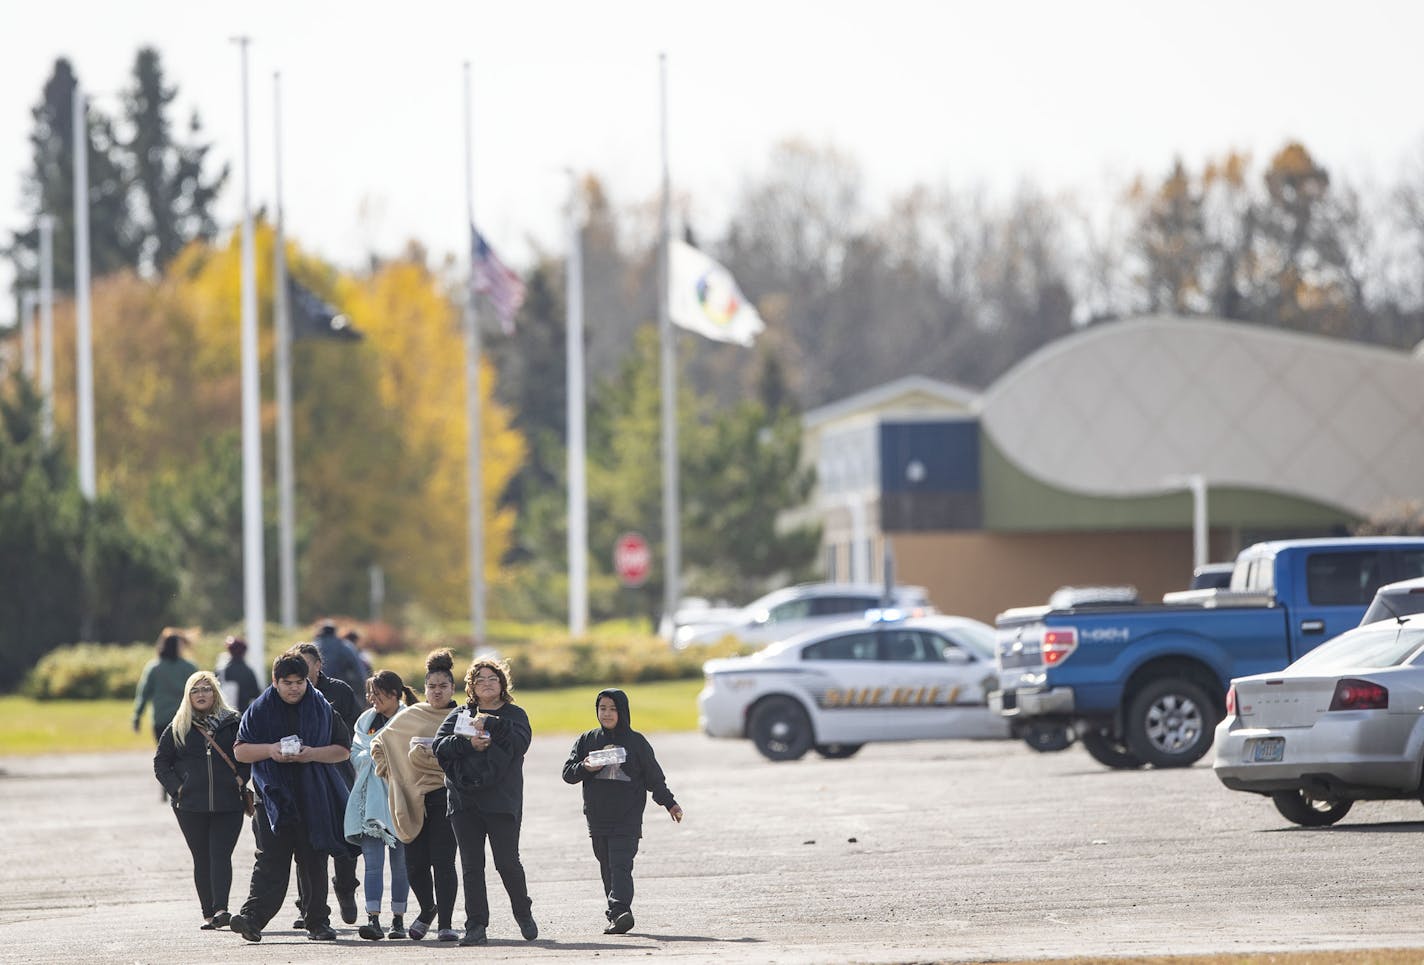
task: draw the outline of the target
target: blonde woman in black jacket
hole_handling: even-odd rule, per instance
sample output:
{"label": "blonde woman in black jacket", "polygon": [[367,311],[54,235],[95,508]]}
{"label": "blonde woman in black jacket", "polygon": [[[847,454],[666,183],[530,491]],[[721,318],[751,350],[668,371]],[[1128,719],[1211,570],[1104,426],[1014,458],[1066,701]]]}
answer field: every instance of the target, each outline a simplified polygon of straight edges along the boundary
{"label": "blonde woman in black jacket", "polygon": [[[241,831],[244,814],[237,774],[246,782],[251,768],[232,757],[239,720],[237,713],[225,702],[217,676],[209,671],[197,671],[187,679],[184,698],[170,724],[162,731],[154,761],[154,773],[169,795],[181,831],[193,858],[195,884],[204,920],[203,929],[225,928],[229,921],[228,902],[232,876],[231,856]],[[208,737],[234,762],[237,772],[211,747]]]}

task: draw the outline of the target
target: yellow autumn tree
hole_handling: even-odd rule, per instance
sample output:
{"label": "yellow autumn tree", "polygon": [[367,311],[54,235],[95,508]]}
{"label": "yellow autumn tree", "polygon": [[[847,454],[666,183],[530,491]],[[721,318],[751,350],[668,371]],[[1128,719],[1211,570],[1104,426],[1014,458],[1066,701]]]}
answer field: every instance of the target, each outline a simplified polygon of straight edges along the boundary
{"label": "yellow autumn tree", "polygon": [[[467,616],[467,500],[463,346],[455,308],[442,281],[415,261],[393,263],[364,278],[345,275],[288,243],[290,275],[348,313],[365,338],[357,342],[303,338],[292,350],[293,415],[300,619],[333,612],[364,614],[369,602],[368,568],[376,563],[386,570],[390,603],[415,603],[440,616]],[[203,533],[205,567],[230,569],[225,581],[240,583],[240,481],[235,470],[240,428],[240,237],[235,231],[222,245],[191,244],[156,282],[122,272],[96,281],[93,288],[93,344],[97,467],[100,488],[118,495],[133,521],[162,528],[177,513],[206,507],[206,520],[223,531]],[[273,229],[259,223],[256,233],[268,597],[268,613],[275,613],[276,558]],[[524,443],[492,396],[493,374],[486,364],[481,373],[486,566],[492,588],[499,585],[498,563],[509,546],[513,514],[497,509],[497,499],[524,456]],[[73,445],[75,434],[74,308],[66,301],[56,309],[56,423]],[[229,621],[240,617],[230,600],[205,610]],[[208,584],[224,583],[223,574],[208,573]]]}
{"label": "yellow autumn tree", "polygon": [[[468,510],[465,357],[459,310],[442,281],[415,259],[386,264],[367,279],[344,281],[339,290],[341,302],[380,360],[375,388],[383,405],[400,414],[402,458],[396,508],[381,524],[382,561],[392,592],[449,616],[468,616]],[[525,441],[511,426],[510,412],[493,399],[494,374],[486,357],[480,367],[481,463],[486,577],[495,603],[503,580],[499,565],[510,544],[515,521],[512,509],[500,509],[497,501],[525,457]]]}

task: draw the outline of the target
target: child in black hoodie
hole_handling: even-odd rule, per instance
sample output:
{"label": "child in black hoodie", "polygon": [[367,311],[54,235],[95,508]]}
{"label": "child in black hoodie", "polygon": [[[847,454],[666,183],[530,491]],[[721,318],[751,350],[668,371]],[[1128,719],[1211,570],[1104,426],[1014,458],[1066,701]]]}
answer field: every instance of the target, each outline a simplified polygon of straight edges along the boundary
{"label": "child in black hoodie", "polygon": [[[634,890],[632,871],[641,835],[643,814],[649,790],[655,803],[667,809],[674,822],[680,822],[684,811],[675,801],[647,738],[631,729],[628,698],[620,689],[605,689],[598,694],[595,707],[600,726],[583,734],[576,740],[561,773],[568,784],[582,783],[585,815],[595,856],[598,860],[608,904],[606,934],[624,934],[635,925],[631,909]],[[608,748],[622,748],[627,758],[620,762],[606,764],[588,760],[590,753]]]}

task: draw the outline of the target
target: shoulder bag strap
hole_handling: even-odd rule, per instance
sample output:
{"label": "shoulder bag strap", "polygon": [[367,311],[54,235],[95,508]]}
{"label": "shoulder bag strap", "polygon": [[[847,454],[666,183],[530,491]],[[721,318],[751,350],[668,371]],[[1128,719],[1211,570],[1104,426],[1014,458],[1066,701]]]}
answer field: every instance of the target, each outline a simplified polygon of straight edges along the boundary
{"label": "shoulder bag strap", "polygon": [[234,762],[224,750],[216,743],[208,732],[195,724],[194,727],[201,734],[213,750],[225,761],[239,781],[243,780]]}

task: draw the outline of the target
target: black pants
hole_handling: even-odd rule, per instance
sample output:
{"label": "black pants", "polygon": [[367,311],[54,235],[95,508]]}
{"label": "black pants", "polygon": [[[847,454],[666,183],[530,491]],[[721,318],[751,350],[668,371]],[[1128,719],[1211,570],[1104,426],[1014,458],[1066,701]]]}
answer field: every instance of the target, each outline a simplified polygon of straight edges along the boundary
{"label": "black pants", "polygon": [[[358,886],[356,871],[357,858],[350,854],[339,854],[331,858],[333,873],[333,888],[337,894],[354,894]],[[301,856],[298,854],[298,898],[296,903],[299,910],[304,911],[306,905],[304,879],[300,872]]]}
{"label": "black pants", "polygon": [[487,838],[495,865],[509,898],[515,919],[529,917],[532,903],[527,891],[526,877],[519,855],[520,819],[512,814],[487,814],[471,808],[451,814],[450,821],[458,842],[463,875],[467,929],[488,926],[490,916],[485,877],[485,843]]}
{"label": "black pants", "polygon": [[455,870],[456,840],[446,813],[446,791],[443,787],[425,794],[425,817],[421,833],[406,848],[409,884],[420,906],[419,919],[429,925],[438,913],[438,928],[450,929],[458,887],[458,878]]}
{"label": "black pants", "polygon": [[307,930],[329,926],[330,909],[327,903],[327,855],[312,848],[304,827],[290,825],[274,832],[269,823],[265,809],[260,803],[252,822],[257,848],[249,895],[240,912],[258,930],[263,929],[279,911],[286,898],[293,864],[305,885],[306,904],[304,917]]}
{"label": "black pants", "polygon": [[174,810],[177,821],[192,856],[194,868],[194,881],[204,918],[210,918],[217,912],[227,910],[232,879],[232,854],[241,831],[243,815],[242,811],[212,812]]}
{"label": "black pants", "polygon": [[623,912],[630,911],[634,894],[633,867],[639,844],[639,837],[630,835],[606,835],[592,834],[591,839],[593,851],[599,862],[604,890],[608,903],[608,915],[610,919]]}

